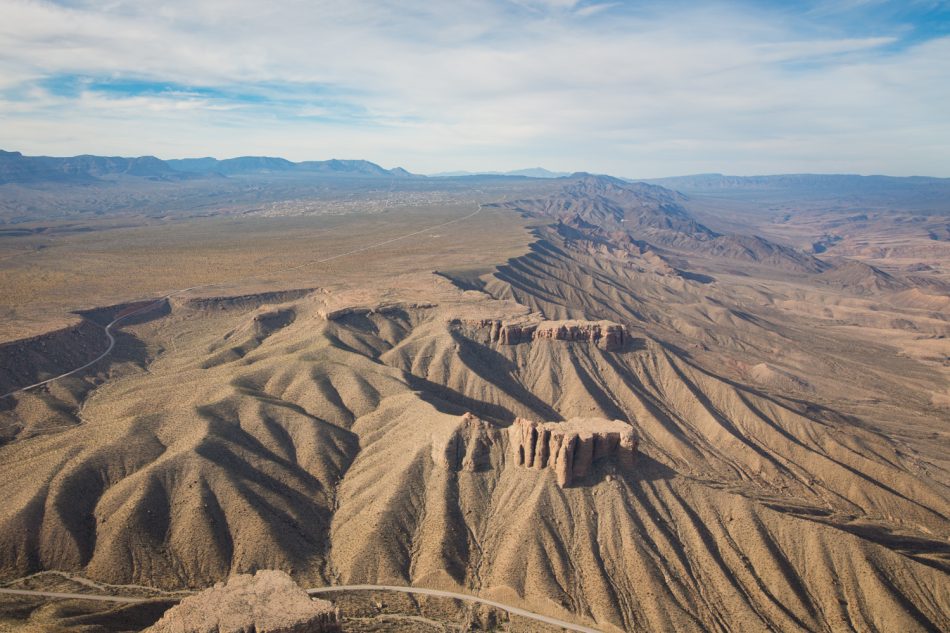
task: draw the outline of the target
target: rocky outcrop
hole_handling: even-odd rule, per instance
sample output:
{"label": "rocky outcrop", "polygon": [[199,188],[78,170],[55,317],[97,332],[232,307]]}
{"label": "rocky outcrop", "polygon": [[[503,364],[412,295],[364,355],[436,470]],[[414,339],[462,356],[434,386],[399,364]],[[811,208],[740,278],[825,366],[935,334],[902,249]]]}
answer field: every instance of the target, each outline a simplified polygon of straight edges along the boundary
{"label": "rocky outcrop", "polygon": [[529,317],[521,319],[505,320],[501,319],[453,320],[451,324],[487,333],[488,342],[512,345],[543,339],[563,341],[586,341],[593,342],[606,351],[615,351],[622,348],[626,339],[626,330],[623,325],[609,321],[567,320],[549,320]]}
{"label": "rocky outcrop", "polygon": [[315,292],[319,288],[299,288],[250,294],[229,296],[191,297],[187,296],[172,301],[189,309],[201,311],[242,310],[254,309],[262,306],[288,302],[303,298]]}
{"label": "rocky outcrop", "polygon": [[613,457],[621,468],[632,468],[638,442],[636,434],[631,425],[623,421],[598,418],[574,418],[565,422],[551,422],[541,423],[518,417],[508,431],[511,451],[517,464],[536,469],[550,468],[555,471],[558,483],[562,487],[570,486],[575,479],[586,476],[593,462],[606,457]]}
{"label": "rocky outcrop", "polygon": [[226,584],[222,583],[188,598],[166,612],[158,622],[142,633],[321,633],[339,630],[339,613],[329,601],[313,599],[284,572],[273,570],[262,570],[253,575],[245,574],[232,577]]}
{"label": "rocky outcrop", "polygon": [[567,320],[563,321],[545,321],[538,325],[534,333],[534,340],[543,338],[567,341],[591,341],[607,351],[613,351],[619,349],[623,346],[625,338],[625,329],[622,325],[608,321],[592,321]]}
{"label": "rocky outcrop", "polygon": [[475,472],[489,468],[491,464],[491,448],[498,440],[498,433],[492,425],[467,412],[460,419],[460,423],[448,432],[433,436],[432,449],[432,459],[435,464],[447,470]]}
{"label": "rocky outcrop", "polygon": [[428,303],[411,302],[407,303],[402,303],[382,304],[371,306],[360,306],[346,305],[342,307],[333,308],[328,306],[319,310],[318,313],[321,317],[329,321],[339,321],[352,316],[389,315],[395,313],[420,310],[428,310],[436,307],[436,304]]}

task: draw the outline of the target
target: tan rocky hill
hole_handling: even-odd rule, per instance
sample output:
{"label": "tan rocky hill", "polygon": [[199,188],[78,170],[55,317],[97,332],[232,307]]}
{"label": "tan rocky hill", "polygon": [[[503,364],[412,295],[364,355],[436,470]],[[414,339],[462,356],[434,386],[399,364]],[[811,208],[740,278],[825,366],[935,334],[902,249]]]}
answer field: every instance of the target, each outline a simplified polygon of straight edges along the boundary
{"label": "tan rocky hill", "polygon": [[557,218],[583,230],[603,230],[619,232],[637,240],[667,249],[781,267],[801,272],[820,272],[828,267],[825,263],[801,251],[752,235],[719,233],[698,222],[683,205],[688,199],[681,194],[659,186],[643,183],[631,183],[605,176],[584,175],[547,197],[509,202],[503,206],[530,214]]}
{"label": "tan rocky hill", "polygon": [[167,315],[124,329],[149,353],[100,375],[78,376],[14,398],[0,413],[7,439],[0,452],[0,569],[7,580],[56,568],[117,584],[135,583],[171,589],[207,587],[232,575],[280,568],[305,587],[328,584],[410,584],[469,592],[608,631],[926,631],[950,629],[950,465],[945,448],[947,375],[939,354],[948,333],[944,304],[920,299],[901,303],[874,288],[861,298],[820,281],[806,267],[788,273],[751,258],[722,259],[706,250],[691,258],[666,244],[613,230],[608,210],[644,193],[613,183],[579,183],[605,189],[582,223],[543,214],[534,217],[534,241],[526,252],[455,286],[451,272],[402,274],[368,281],[343,271],[324,287],[285,294],[192,294],[169,301]]}
{"label": "tan rocky hill", "polygon": [[[291,571],[305,584],[374,582],[463,588],[546,612],[583,615],[606,629],[713,629],[717,618],[786,630],[835,628],[846,622],[871,622],[911,630],[943,623],[947,597],[923,589],[942,586],[947,576],[936,559],[916,559],[846,529],[849,515],[931,535],[946,529],[947,502],[940,486],[909,471],[887,439],[839,420],[815,416],[712,375],[656,341],[609,350],[592,340],[533,337],[513,344],[456,324],[525,318],[527,310],[432,279],[421,279],[428,302],[405,298],[371,307],[342,295],[317,295],[249,312],[239,310],[216,317],[222,331],[255,332],[260,345],[226,362],[206,363],[220,353],[220,338],[206,337],[204,355],[171,357],[91,398],[82,415],[94,422],[4,447],[4,507],[0,519],[4,570],[21,575],[40,568],[72,569],[103,580],[175,586],[201,586],[233,574],[269,566]],[[609,419],[618,442],[596,443],[599,423],[557,422],[541,425],[551,436],[577,425],[580,439],[591,425],[584,468],[561,469],[556,449],[552,468],[525,468],[504,428],[518,415],[541,421],[596,416]],[[644,453],[631,461],[622,454],[636,432]],[[265,337],[255,325],[289,312]],[[837,577],[837,591],[808,591]],[[617,450],[618,459],[593,459]]]}
{"label": "tan rocky hill", "polygon": [[165,613],[159,621],[146,629],[143,633],[244,633],[248,631],[263,633],[327,633],[340,630],[338,612],[331,602],[313,599],[285,573],[272,570],[262,570],[253,575],[247,574],[238,575],[197,594],[186,598]]}

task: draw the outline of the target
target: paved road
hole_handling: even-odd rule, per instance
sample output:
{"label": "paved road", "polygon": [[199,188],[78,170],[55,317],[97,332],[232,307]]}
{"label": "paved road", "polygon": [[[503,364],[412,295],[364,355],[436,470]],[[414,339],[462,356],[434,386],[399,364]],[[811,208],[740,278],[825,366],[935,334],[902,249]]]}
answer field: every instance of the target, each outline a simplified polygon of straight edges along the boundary
{"label": "paved road", "polygon": [[0,588],[0,594],[34,597],[44,597],[62,599],[79,599],[105,602],[124,603],[137,603],[144,602],[146,599],[105,595],[68,593],[25,590],[20,590]]}
{"label": "paved road", "polygon": [[308,593],[312,595],[336,592],[369,590],[370,591],[392,591],[417,595],[424,595],[449,598],[463,601],[479,603],[494,607],[505,611],[511,614],[541,622],[572,631],[587,633],[601,633],[598,629],[582,626],[524,610],[491,600],[467,594],[463,594],[440,590],[416,587],[375,585],[343,585],[309,589]]}
{"label": "paved road", "polygon": [[187,291],[185,290],[180,290],[148,304],[131,312],[126,313],[116,318],[104,327],[104,331],[109,341],[108,346],[101,354],[92,360],[81,366],[49,379],[32,384],[12,391],[1,396],[0,399],[14,395],[19,392],[26,391],[55,381],[77,373],[95,364],[110,354],[114,348],[115,344],[115,338],[112,332],[113,327],[120,322],[130,317],[144,312],[160,305],[167,299],[175,294]]}
{"label": "paved road", "polygon": [[[417,587],[377,585],[342,585],[309,589],[307,594],[316,595],[336,592],[357,591],[392,591],[416,595],[423,595],[447,598],[483,604],[506,611],[510,614],[541,622],[567,630],[585,633],[602,633],[596,629],[567,622],[514,607],[495,601],[467,594],[463,594],[440,590]],[[0,594],[34,597],[42,597],[58,599],[73,599],[132,604],[144,602],[149,599],[95,594],[84,594],[10,589],[0,588]],[[176,598],[169,596],[167,600],[176,600]],[[161,599],[160,596],[152,599]]]}
{"label": "paved road", "polygon": [[476,216],[482,209],[482,205],[478,204],[476,210],[466,216],[435,225],[410,233],[318,260],[309,261],[299,265],[255,275],[176,290],[171,292],[152,302],[131,312],[120,315],[104,327],[104,331],[109,341],[108,347],[94,359],[81,366],[59,375],[12,391],[2,395],[0,399],[12,396],[18,393],[36,388],[75,374],[97,363],[108,356],[115,347],[115,339],[112,333],[114,326],[134,315],[140,314],[159,306],[173,297],[192,290],[218,286],[222,284],[248,280],[285,272],[296,270],[309,266],[329,262],[340,258],[370,250],[434,230],[455,224]]}

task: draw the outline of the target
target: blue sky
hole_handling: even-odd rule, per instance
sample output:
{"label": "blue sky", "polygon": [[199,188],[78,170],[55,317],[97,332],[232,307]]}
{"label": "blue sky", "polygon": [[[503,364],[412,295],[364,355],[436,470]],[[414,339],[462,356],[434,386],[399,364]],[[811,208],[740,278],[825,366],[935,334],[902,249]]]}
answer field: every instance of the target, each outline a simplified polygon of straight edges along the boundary
{"label": "blue sky", "polygon": [[417,2],[413,0],[167,0],[163,2],[0,0],[0,148],[34,154],[64,155],[87,153],[170,157],[266,154],[294,159],[361,158],[418,172],[511,169],[538,165],[560,171],[587,170],[637,178],[716,171],[737,174],[825,172],[950,175],[950,1],[813,0],[804,2],[734,0],[730,2],[563,0]]}

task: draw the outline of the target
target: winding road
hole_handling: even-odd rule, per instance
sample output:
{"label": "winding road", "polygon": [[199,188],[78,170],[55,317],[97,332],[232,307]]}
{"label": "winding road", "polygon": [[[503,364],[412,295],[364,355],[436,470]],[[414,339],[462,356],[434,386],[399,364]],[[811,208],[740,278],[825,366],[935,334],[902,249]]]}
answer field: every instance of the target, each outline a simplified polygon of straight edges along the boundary
{"label": "winding road", "polygon": [[270,271],[265,273],[190,287],[173,291],[146,305],[131,312],[122,314],[103,327],[109,342],[107,348],[97,357],[81,366],[59,375],[30,385],[18,388],[2,395],[0,399],[6,398],[53,382],[75,374],[97,363],[108,356],[115,347],[115,338],[112,331],[116,325],[132,316],[140,314],[157,307],[173,297],[192,290],[215,287],[223,284],[249,280],[269,275],[298,270],[308,266],[316,265],[370,250],[419,235],[430,231],[462,222],[475,216],[481,212],[483,205],[476,203],[477,207],[475,211],[465,216],[413,232],[321,259],[309,261],[299,265]]}
{"label": "winding road", "polygon": [[29,597],[40,597],[60,599],[73,599],[132,604],[144,602],[149,599],[107,595],[70,593],[45,591],[21,590],[4,588],[0,588],[0,595],[9,595]]}
{"label": "winding road", "polygon": [[77,373],[97,363],[111,353],[115,346],[116,341],[111,329],[120,322],[130,317],[147,311],[162,304],[166,300],[172,296],[185,292],[191,289],[183,289],[163,297],[142,307],[130,312],[122,314],[114,319],[103,328],[109,342],[107,348],[98,356],[92,360],[81,366],[59,375],[12,391],[2,395],[0,398],[4,398],[48,384],[55,381]]}
{"label": "winding road", "polygon": [[[507,612],[513,615],[559,627],[565,630],[583,633],[602,633],[597,629],[575,624],[539,614],[491,600],[467,594],[417,587],[378,585],[341,585],[308,589],[307,593],[311,595],[352,591],[391,591],[415,595],[422,595],[446,598],[487,605]],[[41,597],[59,599],[75,599],[130,604],[146,602],[151,599],[92,594],[82,594],[44,591],[21,590],[0,588],[0,594],[30,597]]]}
{"label": "winding road", "polygon": [[309,594],[314,595],[337,592],[352,591],[392,591],[416,595],[423,595],[448,598],[469,602],[483,604],[506,611],[510,614],[530,619],[559,627],[566,630],[587,633],[602,633],[597,629],[563,621],[491,600],[467,594],[463,594],[441,590],[416,587],[377,585],[343,585],[318,588],[306,590]]}

